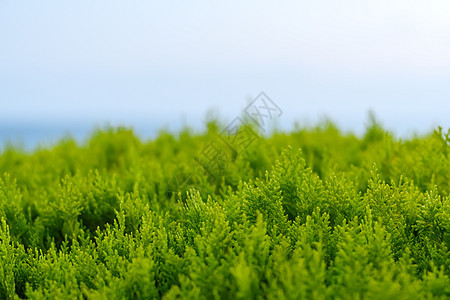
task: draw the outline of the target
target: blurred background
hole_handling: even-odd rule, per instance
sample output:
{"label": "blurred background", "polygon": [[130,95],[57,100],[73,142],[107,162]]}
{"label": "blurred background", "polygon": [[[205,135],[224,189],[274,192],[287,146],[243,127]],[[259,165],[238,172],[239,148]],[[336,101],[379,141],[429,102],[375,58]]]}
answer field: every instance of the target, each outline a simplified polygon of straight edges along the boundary
{"label": "blurred background", "polygon": [[31,149],[42,143],[50,144],[69,134],[82,142],[95,127],[123,125],[134,127],[137,134],[145,138],[152,138],[161,128],[175,132],[187,124],[197,130],[203,130],[208,112],[215,114],[225,123],[231,121],[263,90],[284,112],[277,125],[284,130],[292,129],[296,121],[301,125],[313,125],[327,117],[343,130],[361,134],[367,124],[369,110],[373,111],[383,126],[400,137],[429,132],[438,126],[449,128],[450,121],[450,1],[297,1],[229,1],[221,3],[209,1],[126,1],[102,0],[82,2],[76,1],[48,1],[28,2],[0,0],[0,144],[8,142]]}

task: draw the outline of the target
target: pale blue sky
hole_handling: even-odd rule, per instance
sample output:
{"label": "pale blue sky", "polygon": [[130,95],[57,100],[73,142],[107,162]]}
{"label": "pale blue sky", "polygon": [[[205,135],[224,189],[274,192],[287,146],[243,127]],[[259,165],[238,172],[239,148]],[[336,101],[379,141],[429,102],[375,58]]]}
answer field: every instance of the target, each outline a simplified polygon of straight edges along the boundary
{"label": "pale blue sky", "polygon": [[278,1],[230,1],[219,3],[208,1],[65,1],[0,1],[0,138],[54,137],[68,131],[77,132],[105,122],[134,126],[145,135],[164,126],[175,129],[184,123],[201,128],[206,112],[211,109],[219,110],[225,123],[239,114],[249,100],[263,90],[285,111],[279,122],[287,128],[295,121],[312,123],[326,115],[344,129],[360,132],[364,127],[369,109],[373,110],[385,126],[400,134],[408,134],[414,131],[425,132],[438,125],[449,127],[450,121],[450,1]]}

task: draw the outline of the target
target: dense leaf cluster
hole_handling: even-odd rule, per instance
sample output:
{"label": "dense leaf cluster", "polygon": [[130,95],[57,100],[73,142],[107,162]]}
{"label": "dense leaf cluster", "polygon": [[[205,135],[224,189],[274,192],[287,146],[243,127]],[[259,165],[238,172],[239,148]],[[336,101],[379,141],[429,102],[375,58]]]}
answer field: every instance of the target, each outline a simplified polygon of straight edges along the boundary
{"label": "dense leaf cluster", "polygon": [[261,137],[241,151],[232,153],[230,160],[219,176],[212,176],[193,158],[212,140],[221,148],[218,125],[210,122],[207,133],[197,135],[187,130],[177,134],[161,132],[156,139],[144,143],[128,129],[107,129],[96,132],[84,146],[67,139],[50,148],[41,148],[29,153],[8,146],[0,156],[0,298],[109,299],[161,298],[170,299],[413,299],[435,298],[446,299],[450,297],[450,170],[449,139],[439,131],[427,136],[398,140],[374,123],[362,138],[342,133],[329,123],[313,128],[298,129],[290,133],[277,132],[269,137]]}

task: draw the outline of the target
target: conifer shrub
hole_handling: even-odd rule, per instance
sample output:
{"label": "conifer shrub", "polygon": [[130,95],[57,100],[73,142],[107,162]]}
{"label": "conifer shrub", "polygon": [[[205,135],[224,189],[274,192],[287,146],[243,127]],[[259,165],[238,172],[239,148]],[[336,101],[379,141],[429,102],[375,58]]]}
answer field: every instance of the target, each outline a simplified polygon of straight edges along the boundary
{"label": "conifer shrub", "polygon": [[313,128],[297,129],[290,133],[276,132],[269,137],[260,136],[254,143],[230,156],[225,169],[213,176],[194,159],[207,143],[217,140],[218,126],[212,122],[204,134],[193,134],[187,129],[177,135],[162,131],[154,140],[144,141],[134,135],[132,130],[122,128],[99,130],[83,145],[66,138],[53,146],[28,152],[12,147],[3,148],[0,158],[0,299],[30,298],[35,299],[392,299],[450,299],[450,172],[449,139],[440,129],[431,134],[404,140],[397,139],[377,125],[373,124],[362,138],[342,133],[330,123]]}

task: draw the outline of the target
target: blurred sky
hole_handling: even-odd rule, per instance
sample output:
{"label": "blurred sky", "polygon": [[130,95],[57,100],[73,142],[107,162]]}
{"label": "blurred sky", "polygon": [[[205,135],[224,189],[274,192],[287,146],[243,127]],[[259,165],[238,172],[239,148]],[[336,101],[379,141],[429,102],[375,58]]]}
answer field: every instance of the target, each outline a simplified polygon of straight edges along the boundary
{"label": "blurred sky", "polygon": [[429,131],[439,125],[448,128],[450,120],[450,1],[323,1],[134,1],[12,1],[0,0],[0,139],[21,140],[28,144],[61,136],[68,131],[82,137],[95,126],[105,124],[134,126],[142,135],[150,135],[163,127],[174,130],[185,124],[202,129],[207,111],[217,110],[225,123],[238,115],[250,100],[263,91],[284,110],[279,126],[289,129],[296,119],[301,124],[313,124],[326,115],[343,129],[361,133],[368,119],[368,111],[372,109],[384,126],[400,135]]}

